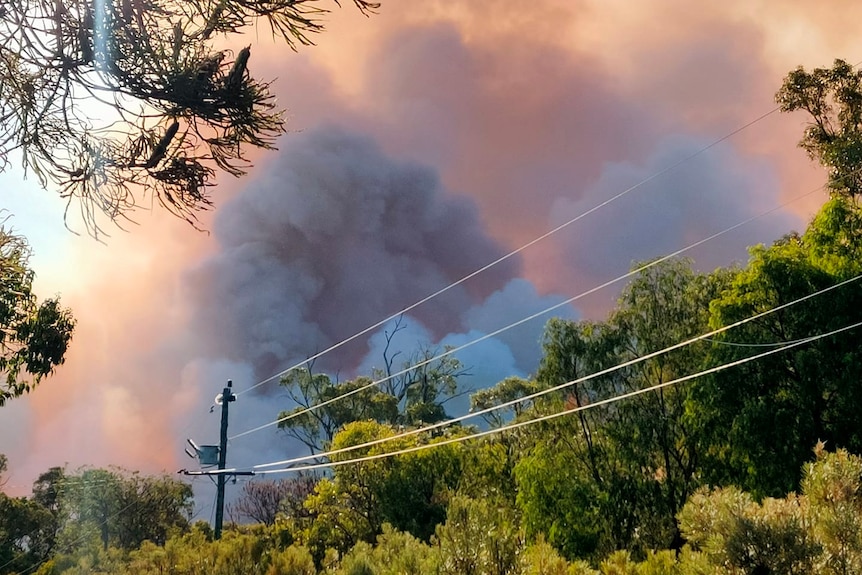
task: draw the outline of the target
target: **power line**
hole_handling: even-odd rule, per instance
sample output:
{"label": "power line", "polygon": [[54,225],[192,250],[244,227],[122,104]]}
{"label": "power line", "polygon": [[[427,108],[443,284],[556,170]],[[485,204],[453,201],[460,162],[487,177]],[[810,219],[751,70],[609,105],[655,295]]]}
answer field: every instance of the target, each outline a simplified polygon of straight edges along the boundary
{"label": "power line", "polygon": [[[412,430],[386,438],[327,452],[328,456],[375,445],[388,441],[433,430],[476,417],[523,402],[528,401],[549,393],[584,382],[597,377],[603,376],[702,340],[713,341],[712,337],[739,326],[808,300],[856,281],[862,278],[862,274],[854,277],[752,316],[665,348],[605,369],[595,373],[495,406],[420,428]],[[323,454],[318,454],[264,464],[255,465],[251,469],[257,469],[285,464],[291,462],[318,459]],[[807,338],[792,341],[764,345],[781,346],[793,343],[802,342]]]}
{"label": "power line", "polygon": [[240,396],[303,366],[307,363],[315,360],[378,328],[425,303],[520,253],[550,236],[659,177],[674,170],[683,164],[701,155],[721,143],[779,111],[780,107],[775,107],[704,146],[674,163],[654,173],[608,199],[504,255],[450,284],[347,338],[340,341],[294,365],[267,378],[236,394]]}
{"label": "power line", "polygon": [[[493,429],[462,436],[402,449],[395,451],[345,460],[255,472],[261,475],[268,474],[305,471],[337,467],[349,464],[371,461],[415,452],[483,437],[512,430],[605,405],[661,389],[747,363],[793,348],[862,326],[862,321],[838,329],[791,343],[779,348],[766,351],[759,354],[724,364],[672,380],[584,405]],[[321,453],[319,457],[326,457],[329,453]]]}
{"label": "power line", "polygon": [[[684,341],[599,371],[532,394],[481,410],[388,437],[329,451],[323,454],[310,455],[269,463],[254,465],[252,469],[258,469],[317,459],[323,456],[330,456],[377,445],[386,442],[431,431],[477,417],[552,393],[620,370],[700,341],[707,341],[719,343],[713,336],[790,307],[862,279],[862,273],[852,278],[765,311]],[[801,338],[796,340],[763,345],[778,347],[805,342],[809,338]]]}
{"label": "power line", "polygon": [[755,343],[733,342],[725,341],[709,338],[705,338],[705,341],[708,341],[717,345],[722,345],[730,347],[757,348],[775,347],[798,341],[801,341],[805,338],[800,338],[799,340],[795,340],[783,342],[769,343]]}
{"label": "power line", "polygon": [[527,322],[542,316],[621,281],[632,277],[650,268],[684,253],[741,227],[755,220],[775,212],[800,199],[821,190],[824,186],[820,186],[785,202],[751,217],[662,257],[651,261],[615,278],[508,325],[474,339],[459,346],[451,348],[433,357],[424,360],[404,369],[319,403],[234,435],[229,438],[233,440],[281,423],[328,405],[383,383],[410,371],[451,355]]}

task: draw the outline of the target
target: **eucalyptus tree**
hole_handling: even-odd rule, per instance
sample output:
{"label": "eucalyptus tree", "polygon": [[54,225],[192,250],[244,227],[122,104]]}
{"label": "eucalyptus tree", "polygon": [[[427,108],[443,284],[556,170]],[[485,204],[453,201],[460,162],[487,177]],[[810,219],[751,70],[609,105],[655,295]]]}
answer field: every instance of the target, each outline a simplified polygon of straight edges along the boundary
{"label": "eucalyptus tree", "polygon": [[74,330],[75,322],[71,312],[62,306],[57,298],[50,298],[40,302],[33,292],[34,273],[29,264],[31,251],[25,239],[0,227],[0,406],[12,398],[18,397],[30,391],[65,361],[65,355]]}
{"label": "eucalyptus tree", "polygon": [[[521,438],[527,447],[515,468],[519,504],[528,536],[542,535],[568,557],[599,557],[613,550],[627,547],[635,551],[683,545],[674,517],[699,483],[700,443],[688,416],[691,387],[680,385],[640,394],[607,406],[581,410],[571,416],[535,426],[532,440]],[[543,358],[535,382],[539,389],[570,384],[533,402],[531,413],[556,412],[562,409],[585,408],[598,401],[651,387],[701,370],[709,360],[710,343],[701,342],[636,362],[631,362],[708,331],[711,301],[721,292],[735,272],[722,269],[711,274],[696,273],[688,260],[661,262],[643,271],[624,290],[605,322],[551,320],[545,329]]]}

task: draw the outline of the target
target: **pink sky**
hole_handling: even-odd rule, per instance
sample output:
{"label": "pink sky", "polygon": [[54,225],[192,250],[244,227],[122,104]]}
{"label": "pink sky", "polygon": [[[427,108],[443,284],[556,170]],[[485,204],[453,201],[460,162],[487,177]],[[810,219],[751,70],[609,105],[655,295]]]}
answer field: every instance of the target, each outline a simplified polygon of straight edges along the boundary
{"label": "pink sky", "polygon": [[[318,45],[294,53],[267,40],[265,27],[242,41],[252,41],[251,71],[262,77],[276,77],[275,89],[292,122],[281,146],[288,152],[259,154],[256,168],[243,180],[224,178],[216,193],[217,209],[203,219],[215,233],[205,235],[161,214],[141,213],[138,226],[116,234],[103,245],[63,230],[59,203],[14,172],[2,176],[16,228],[32,239],[41,294],[59,293],[80,320],[67,363],[30,396],[4,406],[0,450],[10,456],[11,492],[27,492],[35,475],[53,465],[115,464],[146,471],[177,469],[186,435],[215,437],[206,410],[228,376],[241,388],[254,382],[254,367],[236,339],[220,335],[242,324],[230,302],[201,283],[201,269],[225,270],[227,249],[238,246],[230,224],[247,225],[247,197],[263,197],[279,180],[266,174],[283,164],[293,142],[313,141],[321,125],[333,126],[379,147],[370,157],[396,170],[410,162],[437,176],[439,184],[427,184],[432,203],[465,196],[477,204],[476,218],[465,223],[480,241],[497,242],[502,254],[775,107],[772,98],[783,76],[795,66],[828,66],[837,57],[856,63],[862,52],[856,27],[862,8],[850,1],[821,4],[799,1],[729,1],[707,4],[668,0],[553,0],[476,2],[441,0],[408,3],[385,0],[379,14],[366,19],[350,6],[333,12]],[[488,294],[515,277],[524,277],[535,289],[534,297],[570,297],[627,269],[632,259],[659,255],[820,185],[824,176],[796,146],[805,118],[775,114],[642,191],[522,254],[518,264],[459,299],[459,315],[476,317]],[[824,195],[792,204],[734,241],[714,244],[696,254],[709,267],[744,258],[744,242],[767,241],[805,222]],[[360,293],[315,284],[315,289],[350,301],[308,302],[302,321],[320,329],[324,339],[338,337],[341,314],[359,307],[368,312],[349,319],[358,323],[385,317],[388,301],[365,305]],[[434,253],[424,254],[443,274],[460,272],[453,263],[465,248],[435,244]],[[237,429],[269,421],[279,407],[252,402],[237,417]],[[600,315],[614,297],[611,290],[576,306],[581,314]],[[290,260],[290,270],[317,262],[306,254]],[[309,277],[334,282],[331,268]],[[465,318],[452,334],[476,328]],[[649,225],[667,216],[659,231]],[[519,317],[499,317],[503,325]]]}

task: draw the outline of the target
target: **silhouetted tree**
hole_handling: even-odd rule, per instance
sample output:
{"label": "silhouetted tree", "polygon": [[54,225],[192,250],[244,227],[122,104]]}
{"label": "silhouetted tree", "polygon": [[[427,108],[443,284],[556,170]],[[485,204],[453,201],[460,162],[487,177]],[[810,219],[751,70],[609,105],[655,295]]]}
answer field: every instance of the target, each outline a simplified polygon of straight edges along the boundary
{"label": "silhouetted tree", "polygon": [[[208,192],[217,169],[239,176],[248,164],[244,156],[249,147],[271,148],[285,124],[267,84],[249,74],[250,46],[235,53],[215,47],[219,37],[235,34],[262,22],[291,47],[312,44],[311,35],[324,29],[319,18],[328,11],[320,0],[80,0],[30,0],[0,5],[0,119],[4,127],[0,142],[0,162],[8,163],[11,151],[21,151],[24,168],[35,174],[43,185],[56,188],[71,204],[74,200],[90,233],[100,234],[98,213],[114,220],[127,216],[149,194],[175,215],[194,222],[196,212],[212,204]],[[352,0],[366,14],[378,5],[367,0]]]}

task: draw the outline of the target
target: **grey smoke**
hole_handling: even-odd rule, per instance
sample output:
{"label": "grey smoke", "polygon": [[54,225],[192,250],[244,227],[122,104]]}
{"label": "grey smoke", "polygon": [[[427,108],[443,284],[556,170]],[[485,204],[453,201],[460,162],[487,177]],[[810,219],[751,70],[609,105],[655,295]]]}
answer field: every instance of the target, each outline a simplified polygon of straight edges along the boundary
{"label": "grey smoke", "polygon": [[[213,230],[220,250],[189,273],[187,283],[194,304],[193,319],[202,337],[200,355],[247,362],[264,377],[353,334],[461,278],[504,254],[504,249],[484,232],[473,200],[445,191],[432,168],[388,159],[372,140],[330,126],[289,138],[278,159],[262,171],[247,189],[221,208]],[[411,312],[435,338],[465,329],[464,315],[519,273],[519,260],[513,257]],[[353,369],[368,349],[362,341],[321,359],[320,367],[331,370]]]}
{"label": "grey smoke", "polygon": [[[778,206],[780,202],[776,174],[770,162],[741,156],[730,144],[721,144],[642,186],[559,234],[558,241],[563,242],[561,271],[577,289],[587,289],[626,272],[634,262],[663,256]],[[630,162],[606,163],[599,181],[578,199],[559,198],[550,213],[550,225],[558,225],[703,148],[709,141],[687,136],[671,136],[662,140],[652,155],[641,164]],[[770,213],[684,254],[693,258],[698,269],[705,271],[747,260],[747,248],[758,243],[770,243],[803,223],[784,209]]]}

